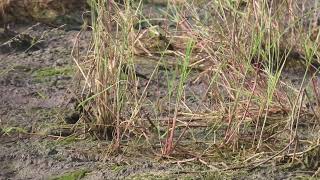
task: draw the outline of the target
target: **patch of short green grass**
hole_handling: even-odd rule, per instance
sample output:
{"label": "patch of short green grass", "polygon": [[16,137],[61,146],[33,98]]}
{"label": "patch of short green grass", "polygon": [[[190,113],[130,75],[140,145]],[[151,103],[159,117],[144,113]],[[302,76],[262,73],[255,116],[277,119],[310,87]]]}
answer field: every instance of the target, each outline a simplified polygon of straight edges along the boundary
{"label": "patch of short green grass", "polygon": [[23,128],[19,127],[16,127],[11,126],[7,127],[0,127],[0,132],[4,134],[5,135],[6,135],[10,136],[11,134],[18,133],[27,133],[27,130]]}
{"label": "patch of short green grass", "polygon": [[74,69],[71,67],[64,67],[60,68],[52,67],[46,67],[37,70],[33,72],[33,77],[38,81],[44,81],[48,78],[64,75],[65,76],[71,76],[73,73]]}
{"label": "patch of short green grass", "polygon": [[86,176],[86,175],[89,171],[88,170],[80,169],[81,170],[71,171],[73,172],[68,172],[60,176],[58,176],[50,179],[53,180],[76,180],[81,179]]}
{"label": "patch of short green grass", "polygon": [[43,141],[43,147],[47,149],[50,149],[60,147],[65,147],[76,142],[77,140],[75,136],[71,135],[71,136],[66,137],[59,140],[54,141],[50,140]]}

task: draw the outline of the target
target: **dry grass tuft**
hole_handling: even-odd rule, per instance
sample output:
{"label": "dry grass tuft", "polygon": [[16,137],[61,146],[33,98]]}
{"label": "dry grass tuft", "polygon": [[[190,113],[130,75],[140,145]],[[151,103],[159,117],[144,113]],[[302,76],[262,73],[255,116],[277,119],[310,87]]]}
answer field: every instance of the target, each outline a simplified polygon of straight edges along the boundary
{"label": "dry grass tuft", "polygon": [[[237,161],[255,167],[281,155],[288,154],[293,158],[318,141],[302,133],[305,129],[300,129],[300,124],[317,122],[317,110],[311,110],[307,106],[312,98],[320,103],[316,83],[319,65],[319,29],[315,22],[318,18],[317,14],[319,6],[306,1],[231,1],[184,1],[177,4],[167,0],[158,15],[147,14],[144,8],[144,1],[131,1],[121,5],[111,1],[92,0],[93,34],[92,65],[87,76],[89,86],[93,94],[87,101],[95,118],[96,130],[104,137],[116,140],[117,147],[125,139],[144,138],[153,150],[161,150],[163,156],[170,157],[172,156],[190,158],[212,168],[203,158],[214,157],[228,162]],[[134,59],[143,57],[149,59],[148,64],[156,60],[154,69],[143,86],[136,70],[139,63]],[[156,91],[163,92],[159,84],[166,84],[164,95],[156,97],[148,97],[148,93],[152,94],[154,81],[158,83]],[[206,84],[205,92],[199,94],[191,89],[194,83]],[[292,83],[285,78],[289,74],[289,78],[294,75],[299,75],[298,83]],[[159,82],[161,68],[163,69],[167,82]],[[190,93],[199,105],[195,106],[188,100]],[[228,159],[221,149],[232,156],[233,160]],[[314,125],[311,133],[316,133],[318,126]],[[226,165],[223,169],[231,169],[236,167]]]}

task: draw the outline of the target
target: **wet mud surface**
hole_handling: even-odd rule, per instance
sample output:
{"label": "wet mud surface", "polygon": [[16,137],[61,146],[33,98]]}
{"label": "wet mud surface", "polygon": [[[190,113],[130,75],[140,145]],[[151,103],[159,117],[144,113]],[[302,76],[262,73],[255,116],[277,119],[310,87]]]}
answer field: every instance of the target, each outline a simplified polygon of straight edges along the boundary
{"label": "wet mud surface", "polygon": [[[41,37],[40,42],[35,49],[9,47],[8,51],[0,53],[0,65],[1,69],[0,82],[0,107],[1,127],[3,132],[1,136],[1,177],[5,178],[22,179],[28,178],[33,179],[41,179],[50,175],[44,172],[48,170],[55,164],[53,160],[47,159],[49,153],[58,153],[54,150],[47,153],[40,149],[42,136],[51,134],[59,136],[59,132],[50,132],[51,129],[64,123],[64,120],[74,113],[75,100],[74,87],[76,84],[73,77],[76,71],[71,56],[71,50],[78,31],[66,31],[63,29],[53,28],[42,24],[32,25],[22,25],[13,29],[17,32],[22,32],[31,36],[37,37]],[[28,137],[17,135],[21,131],[25,133],[35,134]]]}

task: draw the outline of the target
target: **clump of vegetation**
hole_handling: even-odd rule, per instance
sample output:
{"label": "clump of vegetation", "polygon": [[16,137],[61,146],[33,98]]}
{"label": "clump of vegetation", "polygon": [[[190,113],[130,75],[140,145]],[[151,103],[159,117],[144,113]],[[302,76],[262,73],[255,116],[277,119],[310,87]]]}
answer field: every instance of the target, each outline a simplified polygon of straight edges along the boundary
{"label": "clump of vegetation", "polygon": [[85,170],[81,169],[83,170],[72,171],[74,172],[69,172],[57,177],[51,179],[54,180],[77,180],[81,179],[86,176],[86,174],[90,171],[86,170]]}
{"label": "clump of vegetation", "polygon": [[18,133],[27,133],[27,130],[24,129],[19,127],[0,127],[0,131],[1,135],[4,134],[2,135],[6,135],[10,136],[11,134]]}
{"label": "clump of vegetation", "polygon": [[[91,130],[101,133],[99,137],[114,140],[117,148],[128,140],[145,139],[149,147],[155,150],[160,150],[164,157],[180,157],[187,158],[186,162],[195,161],[205,165],[212,169],[230,169],[244,167],[256,167],[273,159],[287,155],[294,160],[301,156],[300,152],[316,143],[319,137],[317,133],[318,111],[307,107],[313,98],[318,104],[320,100],[315,83],[318,72],[319,40],[319,32],[314,22],[317,4],[304,4],[297,1],[242,1],[167,1],[160,6],[158,15],[146,14],[144,10],[144,1],[126,1],[122,4],[110,1],[91,0],[93,39],[90,59],[90,68],[80,67],[86,80],[90,96],[85,99],[83,103],[90,115]],[[156,60],[155,66],[149,77],[144,77],[136,71],[141,56],[152,61]],[[285,75],[290,69],[292,62],[302,69],[299,81],[294,83],[286,80]],[[314,125],[310,132],[316,134],[317,138],[306,137],[300,129],[300,125],[307,122]],[[194,83],[206,84],[205,91],[200,93],[191,90]],[[210,165],[210,161],[221,160],[224,164]],[[142,86],[142,79],[147,80]],[[159,96],[150,97],[152,93]],[[151,44],[158,44],[155,48]]]}
{"label": "clump of vegetation", "polygon": [[72,75],[74,71],[72,67],[55,68],[53,67],[45,67],[47,68],[42,68],[37,70],[33,72],[33,76],[36,80],[43,81],[49,78],[61,75],[67,76],[71,76]]}

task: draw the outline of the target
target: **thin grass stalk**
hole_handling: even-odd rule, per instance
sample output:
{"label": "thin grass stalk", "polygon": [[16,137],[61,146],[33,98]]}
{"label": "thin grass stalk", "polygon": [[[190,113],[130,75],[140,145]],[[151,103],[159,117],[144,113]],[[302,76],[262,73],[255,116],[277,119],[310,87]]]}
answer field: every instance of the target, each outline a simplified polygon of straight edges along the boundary
{"label": "thin grass stalk", "polygon": [[176,126],[178,110],[180,103],[185,87],[185,83],[191,70],[190,71],[189,67],[192,51],[194,46],[194,42],[191,38],[191,40],[189,40],[188,45],[186,49],[186,55],[184,59],[182,61],[182,66],[180,72],[180,78],[179,83],[177,89],[176,101],[175,106],[174,113],[171,127],[169,124],[168,127],[170,128],[169,131],[166,141],[165,146],[163,153],[165,155],[170,155],[173,151],[175,146],[176,148],[178,141],[174,145],[174,137]]}

